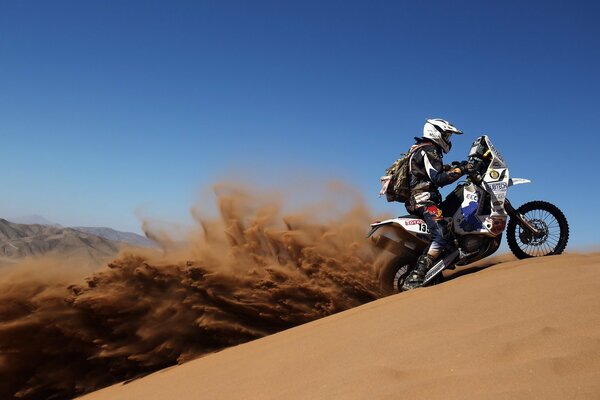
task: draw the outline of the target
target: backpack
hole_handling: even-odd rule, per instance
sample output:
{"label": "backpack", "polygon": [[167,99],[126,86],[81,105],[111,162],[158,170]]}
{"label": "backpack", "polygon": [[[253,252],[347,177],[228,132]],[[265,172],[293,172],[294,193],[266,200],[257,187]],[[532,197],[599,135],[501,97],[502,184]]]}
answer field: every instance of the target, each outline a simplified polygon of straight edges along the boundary
{"label": "backpack", "polygon": [[414,153],[420,148],[429,145],[429,143],[422,143],[424,144],[413,145],[407,153],[403,154],[401,158],[397,159],[391,166],[386,169],[386,175],[381,177],[381,183],[382,187],[379,195],[381,196],[385,194],[388,202],[392,202],[395,201],[405,203],[410,197],[411,192],[410,189],[410,161]]}

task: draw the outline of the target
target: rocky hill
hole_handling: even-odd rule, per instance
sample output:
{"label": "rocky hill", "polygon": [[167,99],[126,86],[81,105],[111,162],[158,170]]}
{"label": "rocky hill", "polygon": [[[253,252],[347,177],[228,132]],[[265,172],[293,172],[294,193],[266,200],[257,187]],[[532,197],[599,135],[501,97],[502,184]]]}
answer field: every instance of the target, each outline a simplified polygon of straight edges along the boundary
{"label": "rocky hill", "polygon": [[102,237],[71,228],[65,228],[36,224],[30,225],[13,223],[0,218],[0,256],[4,261],[17,260],[29,256],[36,256],[51,253],[59,253],[65,256],[83,256],[97,262],[113,256],[119,251],[120,244]]}
{"label": "rocky hill", "polygon": [[156,247],[157,244],[145,237],[135,233],[118,231],[114,229],[106,227],[73,227],[73,229],[83,232],[99,236],[106,239],[117,242],[126,243],[134,246],[149,247]]}

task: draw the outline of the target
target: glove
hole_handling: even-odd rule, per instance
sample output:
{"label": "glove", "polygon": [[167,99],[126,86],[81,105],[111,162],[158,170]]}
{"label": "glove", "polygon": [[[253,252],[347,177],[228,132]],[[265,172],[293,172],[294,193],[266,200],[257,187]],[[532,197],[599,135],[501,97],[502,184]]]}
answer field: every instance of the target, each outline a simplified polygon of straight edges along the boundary
{"label": "glove", "polygon": [[457,161],[454,161],[449,164],[447,164],[443,165],[443,171],[448,172],[448,171],[452,171],[456,172],[455,170],[460,168],[461,162]]}
{"label": "glove", "polygon": [[470,174],[476,171],[477,169],[475,165],[474,164],[467,161],[462,161],[459,165],[459,167],[458,167],[463,175],[468,174]]}

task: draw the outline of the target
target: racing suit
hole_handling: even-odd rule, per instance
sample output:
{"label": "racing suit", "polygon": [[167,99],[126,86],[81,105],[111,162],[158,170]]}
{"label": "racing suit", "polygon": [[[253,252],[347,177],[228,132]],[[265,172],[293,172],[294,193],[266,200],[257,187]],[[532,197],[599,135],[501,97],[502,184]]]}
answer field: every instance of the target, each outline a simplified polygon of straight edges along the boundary
{"label": "racing suit", "polygon": [[411,288],[419,286],[421,277],[438,257],[447,244],[446,236],[447,228],[440,206],[442,199],[438,188],[454,182],[462,176],[464,172],[461,168],[453,168],[449,166],[444,166],[441,148],[427,139],[415,138],[416,146],[420,146],[413,154],[410,161],[410,181],[411,195],[405,205],[408,212],[420,216],[425,222],[432,236],[432,242],[420,258],[416,269],[422,268],[418,277],[413,277],[413,284]]}

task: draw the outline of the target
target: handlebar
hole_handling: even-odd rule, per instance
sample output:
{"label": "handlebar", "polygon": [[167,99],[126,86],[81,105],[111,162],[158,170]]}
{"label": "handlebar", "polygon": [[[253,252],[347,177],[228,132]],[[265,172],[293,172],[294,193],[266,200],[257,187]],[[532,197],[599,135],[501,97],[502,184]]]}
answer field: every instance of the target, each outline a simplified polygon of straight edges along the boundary
{"label": "handlebar", "polygon": [[[473,171],[467,173],[468,178],[475,182],[475,183],[479,183],[483,180],[483,176],[487,170],[488,163],[480,158],[475,156],[470,156],[468,160],[469,164],[473,165]],[[485,154],[484,157],[487,158],[488,154]]]}

